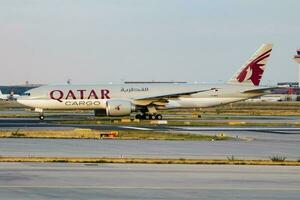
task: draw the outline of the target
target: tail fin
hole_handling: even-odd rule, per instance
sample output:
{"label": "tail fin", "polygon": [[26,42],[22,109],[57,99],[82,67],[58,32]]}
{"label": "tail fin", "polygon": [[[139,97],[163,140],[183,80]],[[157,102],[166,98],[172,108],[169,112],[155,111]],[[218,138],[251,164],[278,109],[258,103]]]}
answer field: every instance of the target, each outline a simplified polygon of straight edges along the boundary
{"label": "tail fin", "polygon": [[251,85],[258,86],[260,82],[265,69],[265,66],[272,50],[272,44],[263,44],[254,54],[240,69],[229,81],[228,83],[234,83],[238,84]]}

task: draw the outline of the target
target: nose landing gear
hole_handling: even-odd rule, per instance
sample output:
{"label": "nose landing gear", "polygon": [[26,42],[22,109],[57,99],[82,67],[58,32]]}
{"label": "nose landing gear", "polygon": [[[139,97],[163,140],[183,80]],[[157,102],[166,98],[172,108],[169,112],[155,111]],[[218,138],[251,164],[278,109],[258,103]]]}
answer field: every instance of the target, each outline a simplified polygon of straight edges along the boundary
{"label": "nose landing gear", "polygon": [[42,114],[38,116],[40,117],[39,118],[40,120],[44,120],[44,115]]}
{"label": "nose landing gear", "polygon": [[44,118],[44,114],[43,109],[37,108],[36,107],[34,111],[39,113],[39,118],[40,120],[44,120],[45,116]]}

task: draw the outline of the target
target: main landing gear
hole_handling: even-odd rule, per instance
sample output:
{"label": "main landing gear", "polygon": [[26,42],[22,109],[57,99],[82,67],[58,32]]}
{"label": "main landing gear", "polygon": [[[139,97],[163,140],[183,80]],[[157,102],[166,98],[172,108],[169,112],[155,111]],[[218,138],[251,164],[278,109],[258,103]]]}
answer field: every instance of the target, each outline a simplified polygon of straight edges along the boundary
{"label": "main landing gear", "polygon": [[155,120],[162,120],[163,118],[164,117],[160,114],[158,114],[156,109],[155,106],[151,105],[150,105],[145,108],[147,109],[144,109],[140,110],[141,114],[137,114],[135,118],[138,119]]}
{"label": "main landing gear", "polygon": [[142,114],[138,114],[134,117],[137,119],[141,119],[154,120],[162,120],[163,118],[161,114],[148,114],[144,113]]}

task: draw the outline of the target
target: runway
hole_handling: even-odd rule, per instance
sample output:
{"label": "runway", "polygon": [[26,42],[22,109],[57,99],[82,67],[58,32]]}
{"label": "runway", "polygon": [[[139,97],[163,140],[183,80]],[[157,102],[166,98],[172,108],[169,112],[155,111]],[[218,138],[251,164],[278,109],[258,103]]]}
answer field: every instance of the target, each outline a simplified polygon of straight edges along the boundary
{"label": "runway", "polygon": [[300,191],[300,169],[297,167],[291,167],[249,166],[226,166],[220,165],[216,166],[206,165],[148,165],[130,164],[126,165],[106,164],[67,164],[43,163],[39,164],[31,163],[0,163],[0,199],[100,199],[207,199],[265,199],[287,199],[294,200],[299,199]]}

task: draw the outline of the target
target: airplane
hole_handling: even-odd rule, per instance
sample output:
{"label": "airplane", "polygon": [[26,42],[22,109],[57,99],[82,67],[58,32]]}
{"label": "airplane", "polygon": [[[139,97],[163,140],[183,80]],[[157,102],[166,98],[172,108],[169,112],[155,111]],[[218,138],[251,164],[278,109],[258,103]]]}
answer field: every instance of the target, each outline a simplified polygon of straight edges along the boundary
{"label": "airplane", "polygon": [[3,94],[1,90],[0,91],[0,100],[4,100],[8,101],[9,100],[15,100],[21,95],[15,94],[14,93],[14,92],[9,93],[11,94]]}
{"label": "airplane", "polygon": [[132,113],[136,113],[136,119],[155,119],[160,120],[164,117],[157,111],[166,109],[189,108],[203,108],[227,104],[240,101],[270,93],[275,87],[265,87],[259,86],[262,76],[265,70],[265,66],[272,50],[272,44],[263,44],[252,56],[226,84],[208,84],[186,83],[174,83],[130,82],[123,84],[78,85],[47,85],[29,90],[22,96],[17,99],[18,103],[32,108],[39,113],[39,119],[44,120],[44,110],[94,110],[95,116],[128,116]]}

